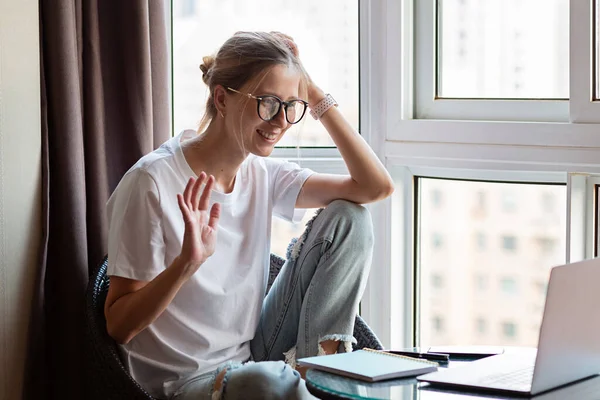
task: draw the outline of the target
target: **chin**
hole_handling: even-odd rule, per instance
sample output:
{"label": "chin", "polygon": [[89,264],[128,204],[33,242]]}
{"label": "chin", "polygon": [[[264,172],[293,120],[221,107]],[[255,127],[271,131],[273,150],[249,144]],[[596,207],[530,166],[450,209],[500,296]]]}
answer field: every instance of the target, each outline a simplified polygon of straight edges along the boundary
{"label": "chin", "polygon": [[251,151],[252,154],[259,157],[267,157],[271,155],[274,149],[274,146],[267,148],[255,148],[254,151]]}

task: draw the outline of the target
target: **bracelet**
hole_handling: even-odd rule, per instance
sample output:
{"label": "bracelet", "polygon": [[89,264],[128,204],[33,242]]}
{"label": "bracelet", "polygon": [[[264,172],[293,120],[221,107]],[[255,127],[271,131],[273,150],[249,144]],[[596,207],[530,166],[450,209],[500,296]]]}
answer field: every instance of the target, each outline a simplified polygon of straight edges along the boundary
{"label": "bracelet", "polygon": [[327,110],[335,105],[337,107],[338,105],[334,98],[330,94],[326,94],[324,98],[312,109],[311,108],[310,113],[315,120],[320,119]]}

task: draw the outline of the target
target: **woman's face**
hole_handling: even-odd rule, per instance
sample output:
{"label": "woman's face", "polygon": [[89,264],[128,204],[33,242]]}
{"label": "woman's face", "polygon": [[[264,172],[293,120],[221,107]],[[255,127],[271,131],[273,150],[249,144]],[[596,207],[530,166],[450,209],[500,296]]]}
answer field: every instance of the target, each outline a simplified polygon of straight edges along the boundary
{"label": "woman's face", "polygon": [[[229,96],[233,96],[234,100],[231,105],[236,108],[237,112],[233,113],[234,117],[232,121],[234,134],[242,139],[244,148],[248,152],[262,157],[270,155],[274,147],[281,139],[287,130],[291,126],[286,119],[283,105],[275,117],[269,121],[265,121],[259,117],[257,110],[257,101],[236,93],[230,92]],[[255,96],[273,95],[284,101],[298,99],[301,76],[296,70],[285,65],[275,65],[270,71],[255,90],[251,94]],[[245,85],[239,92],[248,93]],[[241,113],[241,135],[239,135],[240,125],[239,113]]]}

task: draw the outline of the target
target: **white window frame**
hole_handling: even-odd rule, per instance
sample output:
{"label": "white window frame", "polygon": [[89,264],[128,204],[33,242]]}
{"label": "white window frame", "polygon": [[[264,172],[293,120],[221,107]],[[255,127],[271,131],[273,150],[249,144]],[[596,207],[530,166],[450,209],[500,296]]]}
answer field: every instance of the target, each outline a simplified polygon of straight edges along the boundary
{"label": "white window frame", "polygon": [[[596,101],[600,100],[600,0],[596,0],[595,6],[595,16],[592,16],[595,20],[592,20],[592,25],[594,29],[593,33],[595,37],[595,43],[592,43],[592,46],[595,46],[593,51],[595,54],[595,64],[592,70],[592,74],[596,74],[595,80],[596,88],[596,92],[594,97],[592,98]],[[591,80],[594,81],[594,79]]]}
{"label": "white window frame", "polygon": [[416,101],[415,114],[415,119],[443,119],[511,121],[533,121],[566,122],[569,117],[569,105],[567,100],[517,100],[495,99],[454,99],[438,98],[436,85],[437,63],[436,36],[438,32],[437,25],[437,0],[417,0],[415,5],[416,55],[416,86],[415,97]]}
{"label": "white window frame", "polygon": [[[415,334],[414,261],[414,176],[444,177],[527,182],[561,182],[567,184],[567,253],[569,262],[589,258],[593,247],[593,202],[595,198],[591,183],[600,172],[600,125],[593,123],[575,123],[568,118],[565,122],[548,122],[417,119],[414,91],[414,66],[417,58],[414,52],[415,12],[413,0],[390,0],[374,1],[361,0],[360,18],[361,52],[361,131],[388,169],[396,182],[396,190],[392,197],[371,206],[377,242],[370,277],[362,304],[362,314],[386,346],[413,346]],[[573,71],[582,65],[581,54],[576,50],[570,64]],[[582,33],[571,27],[571,44]],[[575,113],[579,103],[570,102],[570,112]],[[572,0],[571,3],[584,2],[589,5],[591,0]]]}
{"label": "white window frame", "polygon": [[586,258],[595,258],[594,250],[597,244],[595,242],[596,235],[600,236],[600,232],[597,231],[599,227],[594,224],[598,217],[595,214],[597,206],[598,198],[596,195],[595,186],[600,184],[600,177],[596,176],[588,177],[586,181],[586,190],[591,194],[586,199],[586,210],[588,218],[590,222],[586,227],[586,249],[585,254]]}

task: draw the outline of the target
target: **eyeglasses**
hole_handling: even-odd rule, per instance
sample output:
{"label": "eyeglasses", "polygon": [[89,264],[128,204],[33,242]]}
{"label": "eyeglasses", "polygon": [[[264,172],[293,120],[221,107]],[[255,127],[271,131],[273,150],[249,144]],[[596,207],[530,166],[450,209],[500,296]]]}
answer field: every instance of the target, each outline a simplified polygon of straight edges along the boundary
{"label": "eyeglasses", "polygon": [[257,96],[247,93],[243,93],[237,90],[227,87],[228,90],[248,97],[257,100],[257,111],[260,118],[266,122],[273,120],[279,113],[282,107],[284,108],[287,122],[291,124],[296,124],[302,119],[309,104],[306,101],[298,99],[296,100],[284,101],[273,95],[267,95]]}

